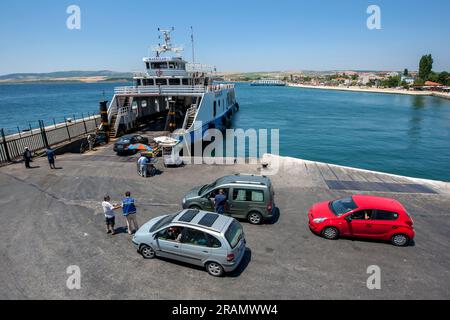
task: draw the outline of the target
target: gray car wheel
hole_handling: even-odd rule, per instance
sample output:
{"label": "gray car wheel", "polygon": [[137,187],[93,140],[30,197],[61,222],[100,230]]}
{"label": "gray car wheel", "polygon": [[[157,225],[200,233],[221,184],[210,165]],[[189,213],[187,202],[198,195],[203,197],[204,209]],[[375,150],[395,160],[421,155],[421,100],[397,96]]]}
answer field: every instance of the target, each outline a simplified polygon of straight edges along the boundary
{"label": "gray car wheel", "polygon": [[248,216],[248,220],[251,224],[256,225],[258,225],[262,223],[263,219],[262,215],[258,212],[250,212]]}
{"label": "gray car wheel", "polygon": [[151,259],[155,258],[155,252],[153,248],[147,245],[142,245],[140,249],[140,252],[142,256],[146,259]]}
{"label": "gray car wheel", "polygon": [[334,227],[326,227],[322,232],[323,237],[329,240],[336,240],[339,236],[339,231]]}
{"label": "gray car wheel", "polygon": [[215,277],[219,277],[223,276],[224,272],[224,271],[223,267],[219,264],[215,262],[210,262],[206,264],[206,269],[209,274]]}
{"label": "gray car wheel", "polygon": [[403,234],[397,234],[392,237],[391,242],[394,246],[402,247],[407,245],[409,242],[409,237]]}

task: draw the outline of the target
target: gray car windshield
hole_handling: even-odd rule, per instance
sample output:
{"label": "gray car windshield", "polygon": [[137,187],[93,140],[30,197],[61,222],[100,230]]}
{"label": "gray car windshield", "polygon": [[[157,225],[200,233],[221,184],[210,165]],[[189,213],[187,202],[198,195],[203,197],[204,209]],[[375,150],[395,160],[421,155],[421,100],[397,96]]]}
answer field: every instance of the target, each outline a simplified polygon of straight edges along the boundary
{"label": "gray car windshield", "polygon": [[213,189],[214,189],[217,184],[217,181],[213,183],[208,185],[203,186],[199,191],[199,195],[201,195],[207,192],[209,192]]}
{"label": "gray car windshield", "polygon": [[357,206],[351,197],[347,198],[346,198],[334,201],[330,203],[330,208],[333,213],[337,216],[340,216],[349,212],[356,209],[358,207]]}
{"label": "gray car windshield", "polygon": [[179,213],[177,213],[175,214],[169,215],[162,218],[157,222],[154,224],[150,230],[150,232],[154,232],[154,231],[164,227],[171,223],[173,220]]}

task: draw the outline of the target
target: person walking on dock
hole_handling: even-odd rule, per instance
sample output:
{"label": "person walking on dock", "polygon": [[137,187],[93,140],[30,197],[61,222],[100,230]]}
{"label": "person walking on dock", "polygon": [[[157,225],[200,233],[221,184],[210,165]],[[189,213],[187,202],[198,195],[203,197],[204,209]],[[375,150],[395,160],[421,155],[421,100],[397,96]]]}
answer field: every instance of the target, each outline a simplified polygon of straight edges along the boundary
{"label": "person walking on dock", "polygon": [[136,213],[137,212],[135,204],[135,199],[131,197],[131,193],[130,192],[126,192],[125,196],[127,197],[122,201],[122,206],[123,214],[126,219],[128,232],[130,235],[137,231],[139,227],[137,222]]}
{"label": "person walking on dock", "polygon": [[93,151],[94,150],[95,142],[95,136],[93,134],[89,134],[87,138],[88,143],[89,147],[89,151]]}
{"label": "person walking on dock", "polygon": [[143,155],[141,155],[141,156],[138,160],[138,164],[139,172],[140,176],[147,178],[148,169],[148,165],[149,161],[148,158]]}
{"label": "person walking on dock", "polygon": [[106,225],[106,230],[107,234],[110,234],[115,235],[115,217],[114,210],[115,210],[121,207],[120,205],[114,205],[110,203],[110,196],[106,195],[103,202],[102,203],[102,207],[104,212]]}
{"label": "person walking on dock", "polygon": [[56,169],[55,162],[56,155],[55,154],[54,150],[50,148],[49,147],[46,151],[46,153],[51,170],[52,169]]}
{"label": "person walking on dock", "polygon": [[28,168],[26,169],[31,168],[30,165],[31,160],[32,162],[32,156],[31,152],[27,146],[24,150],[23,156],[25,163],[25,167]]}

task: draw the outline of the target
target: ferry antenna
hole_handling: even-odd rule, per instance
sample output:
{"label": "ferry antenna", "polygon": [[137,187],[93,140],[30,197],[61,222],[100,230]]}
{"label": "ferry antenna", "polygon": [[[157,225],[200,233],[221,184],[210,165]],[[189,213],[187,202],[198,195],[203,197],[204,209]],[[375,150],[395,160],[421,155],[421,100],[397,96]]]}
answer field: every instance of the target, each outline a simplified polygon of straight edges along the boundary
{"label": "ferry antenna", "polygon": [[192,51],[192,63],[195,64],[195,54],[194,39],[194,33],[192,25],[191,28],[191,35]]}

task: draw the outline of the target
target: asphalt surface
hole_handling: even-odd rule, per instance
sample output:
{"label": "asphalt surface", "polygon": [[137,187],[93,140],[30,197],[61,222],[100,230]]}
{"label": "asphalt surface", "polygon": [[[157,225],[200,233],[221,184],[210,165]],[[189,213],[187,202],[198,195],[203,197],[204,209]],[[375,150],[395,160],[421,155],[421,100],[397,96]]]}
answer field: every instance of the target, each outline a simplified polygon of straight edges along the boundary
{"label": "asphalt surface", "polygon": [[[352,191],[331,190],[326,183],[328,166],[298,162],[288,159],[277,175],[271,177],[275,187],[279,218],[269,224],[254,227],[243,221],[248,243],[248,249],[245,260],[237,272],[223,278],[213,278],[202,269],[166,260],[144,260],[133,247],[130,236],[122,232],[113,237],[105,233],[101,202],[105,194],[109,194],[114,202],[119,202],[124,192],[131,191],[138,203],[138,221],[142,224],[153,217],[179,210],[182,197],[192,187],[209,183],[224,175],[235,173],[261,173],[257,165],[210,166],[198,165],[167,169],[161,167],[162,173],[156,177],[145,179],[137,175],[134,159],[118,157],[113,154],[110,145],[84,155],[66,155],[58,157],[56,164],[60,169],[50,170],[45,159],[38,159],[32,164],[38,167],[26,171],[21,163],[0,168],[0,212],[3,223],[0,234],[0,299],[237,299],[450,299],[450,200],[448,184],[430,184],[437,194],[370,192],[374,194],[396,198],[403,203],[415,220],[417,235],[414,245],[404,248],[396,248],[387,243],[346,239],[328,241],[310,233],[307,222],[307,211],[314,203],[352,194]],[[406,179],[334,167],[331,171],[338,177],[406,183]],[[367,269],[371,264],[381,267],[381,290],[369,290],[365,284],[368,278]],[[66,285],[68,277],[67,267],[77,265],[81,271],[81,289],[71,291]],[[124,231],[125,221],[118,211],[116,220],[119,231]]]}

